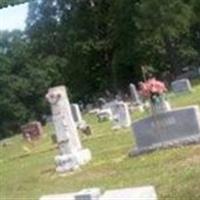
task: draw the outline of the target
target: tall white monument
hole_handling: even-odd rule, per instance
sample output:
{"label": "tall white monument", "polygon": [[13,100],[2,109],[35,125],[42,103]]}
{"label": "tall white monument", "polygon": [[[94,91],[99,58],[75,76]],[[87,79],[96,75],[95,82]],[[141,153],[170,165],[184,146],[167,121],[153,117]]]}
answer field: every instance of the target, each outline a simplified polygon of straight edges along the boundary
{"label": "tall white monument", "polygon": [[51,106],[52,113],[54,125],[55,127],[56,137],[59,149],[59,153],[60,154],[55,157],[55,161],[57,166],[56,170],[59,172],[63,172],[67,171],[74,170],[79,167],[79,166],[87,163],[91,158],[91,153],[89,149],[82,149],[81,143],[79,137],[75,122],[74,121],[72,115],[71,109],[66,90],[65,86],[59,86],[57,87],[51,88],[49,89],[47,95],[46,93],[46,98],[50,104]]}

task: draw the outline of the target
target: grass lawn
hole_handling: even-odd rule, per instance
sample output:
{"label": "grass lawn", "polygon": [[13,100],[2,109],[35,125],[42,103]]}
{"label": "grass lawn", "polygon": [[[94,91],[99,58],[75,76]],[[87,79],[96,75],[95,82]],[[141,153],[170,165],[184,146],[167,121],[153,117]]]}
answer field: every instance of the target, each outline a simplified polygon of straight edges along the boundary
{"label": "grass lawn", "polygon": [[[62,193],[77,191],[84,188],[91,187],[100,187],[103,189],[109,189],[127,187],[132,187],[148,185],[154,185],[158,194],[159,199],[196,200],[200,200],[200,145],[193,145],[174,149],[162,150],[132,158],[128,158],[128,153],[134,146],[134,140],[133,135],[129,129],[115,132],[111,130],[111,124],[108,122],[98,123],[96,118],[87,115],[85,118],[92,127],[93,131],[93,135],[89,137],[82,136],[82,140],[83,146],[89,148],[93,155],[92,161],[74,173],[70,173],[65,176],[60,176],[55,172],[54,157],[57,153],[57,148],[51,143],[50,135],[53,130],[52,126],[45,127],[45,133],[43,139],[32,147],[24,142],[19,135],[8,140],[8,146],[0,145],[0,199],[3,200],[23,199],[38,200],[40,196],[45,194]],[[168,96],[171,103],[174,107],[196,104],[200,104],[200,85],[195,85],[194,90],[191,94],[187,93],[176,96],[172,94]],[[133,118],[140,117],[137,113]]]}

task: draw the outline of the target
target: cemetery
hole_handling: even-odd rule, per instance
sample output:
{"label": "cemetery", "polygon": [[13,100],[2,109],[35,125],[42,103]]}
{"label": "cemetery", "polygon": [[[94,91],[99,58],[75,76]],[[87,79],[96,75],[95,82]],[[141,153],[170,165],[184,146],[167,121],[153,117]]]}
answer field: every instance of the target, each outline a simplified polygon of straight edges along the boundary
{"label": "cemetery", "polygon": [[0,4],[0,200],[189,200],[200,200],[200,55],[200,4],[198,0],[187,1],[183,0],[145,0],[141,1],[123,0],[1,0]]}
{"label": "cemetery", "polygon": [[[120,195],[128,194],[134,198],[142,196],[147,199],[152,195],[152,200],[169,198],[184,199],[199,199],[198,187],[200,170],[199,172],[200,158],[199,156],[200,146],[198,142],[199,138],[199,107],[200,84],[194,82],[193,87],[195,92],[189,93],[185,93],[180,95],[172,92],[168,94],[168,101],[170,102],[172,109],[166,113],[160,113],[159,124],[158,128],[152,124],[154,120],[147,111],[142,112],[138,111],[131,113],[132,126],[128,127],[122,128],[116,130],[112,128],[113,124],[112,120],[107,120],[99,122],[97,117],[93,114],[88,113],[82,116],[87,123],[92,127],[93,134],[89,136],[80,133],[80,141],[72,138],[72,142],[77,142],[77,144],[71,146],[87,153],[80,153],[82,160],[86,154],[84,165],[74,166],[73,157],[70,152],[76,152],[66,142],[61,142],[58,149],[56,144],[51,141],[51,134],[55,134],[54,124],[50,123],[43,127],[43,136],[32,146],[21,136],[12,137],[7,143],[10,145],[5,146],[1,142],[0,151],[0,162],[1,182],[0,193],[3,199],[27,198],[44,200],[51,199],[79,199],[77,195],[82,194],[87,195],[93,195],[93,191],[99,191],[99,199],[111,199],[115,194],[117,199]],[[54,99],[47,99],[53,107],[58,100],[56,96],[61,91],[59,98],[67,97],[65,91],[64,87],[58,87],[49,90],[46,96]],[[59,116],[55,116],[55,128],[60,131]],[[66,141],[64,132],[57,139],[58,141]],[[52,108],[52,113],[59,114],[59,107]],[[58,156],[58,153],[67,150],[67,156]],[[174,134],[170,135],[168,125],[175,130]],[[170,144],[173,139],[181,144]],[[70,106],[69,101],[66,108],[69,111]],[[62,159],[67,161],[67,165],[63,164]],[[188,142],[183,139],[190,137]],[[72,120],[69,113],[68,120]],[[181,139],[178,132],[181,131]],[[69,163],[66,159],[72,159]],[[70,124],[76,127],[75,123]],[[149,187],[151,192],[147,191]],[[151,147],[155,145],[155,149]]]}

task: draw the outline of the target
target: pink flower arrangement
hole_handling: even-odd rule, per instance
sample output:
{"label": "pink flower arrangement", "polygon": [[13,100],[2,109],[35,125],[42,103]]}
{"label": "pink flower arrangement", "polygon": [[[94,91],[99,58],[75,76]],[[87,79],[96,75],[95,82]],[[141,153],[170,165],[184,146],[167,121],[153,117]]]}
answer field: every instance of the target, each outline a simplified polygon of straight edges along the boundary
{"label": "pink flower arrangement", "polygon": [[156,78],[152,78],[144,82],[140,82],[139,84],[140,88],[140,93],[143,97],[147,98],[151,98],[155,94],[160,96],[161,95],[165,92],[167,91],[167,89],[164,83],[155,79]]}

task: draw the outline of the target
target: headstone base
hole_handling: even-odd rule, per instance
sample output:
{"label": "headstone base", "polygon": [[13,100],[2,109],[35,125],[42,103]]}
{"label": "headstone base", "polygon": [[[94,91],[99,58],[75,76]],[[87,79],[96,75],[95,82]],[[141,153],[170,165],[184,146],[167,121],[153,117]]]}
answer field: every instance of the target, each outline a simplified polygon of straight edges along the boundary
{"label": "headstone base", "polygon": [[62,172],[73,171],[77,169],[82,165],[84,165],[90,161],[92,156],[91,157],[91,153],[89,149],[83,149],[81,150],[70,154],[58,155],[55,157],[55,161],[57,168],[56,166],[56,171],[62,173]]}
{"label": "headstone base", "polygon": [[145,153],[152,152],[156,150],[163,149],[173,148],[174,146],[174,148],[183,146],[187,145],[198,144],[200,143],[200,136],[195,136],[193,137],[187,137],[189,138],[180,139],[172,141],[161,143],[154,145],[153,145],[149,147],[141,148],[137,148],[137,147],[132,150],[129,152],[129,156],[132,157],[140,155]]}

